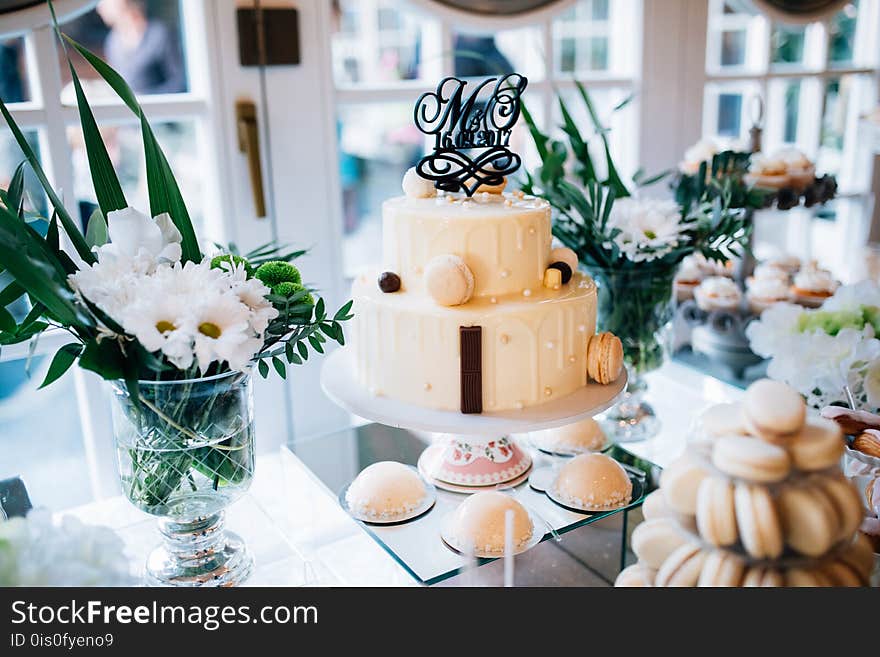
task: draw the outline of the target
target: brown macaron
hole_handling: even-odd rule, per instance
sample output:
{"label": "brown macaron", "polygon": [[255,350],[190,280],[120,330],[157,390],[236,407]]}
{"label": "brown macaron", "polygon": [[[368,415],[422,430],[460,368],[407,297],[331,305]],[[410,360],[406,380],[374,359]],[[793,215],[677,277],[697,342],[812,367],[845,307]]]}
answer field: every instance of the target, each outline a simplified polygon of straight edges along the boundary
{"label": "brown macaron", "polygon": [[747,571],[743,579],[741,586],[746,588],[755,587],[781,587],[785,586],[785,581],[780,572],[771,568],[755,567],[750,567]]}
{"label": "brown macaron", "polygon": [[864,515],[864,509],[858,492],[849,480],[841,475],[820,474],[812,476],[809,480],[826,495],[834,508],[838,521],[839,530],[837,540],[851,538],[862,522]]}
{"label": "brown macaron", "polygon": [[791,437],[786,446],[791,458],[792,464],[796,469],[809,472],[827,469],[838,464],[844,452],[844,443],[842,431],[835,422],[822,418],[811,418],[798,433]]}
{"label": "brown macaron", "polygon": [[619,377],[622,371],[624,358],[622,342],[618,337],[606,332],[591,336],[587,345],[587,372],[589,377],[598,383],[605,385],[613,382]]}
{"label": "brown macaron", "polygon": [[700,483],[697,496],[696,521],[701,537],[708,542],[717,546],[726,546],[734,544],[738,537],[734,498],[734,485],[728,480],[721,477],[707,477]]}
{"label": "brown macaron", "polygon": [[880,458],[880,431],[874,430],[866,430],[855,438],[852,444],[852,448],[870,456]]}
{"label": "brown macaron", "polygon": [[851,565],[839,559],[823,564],[820,568],[821,572],[830,580],[832,586],[841,587],[859,587],[867,585],[867,580]]}
{"label": "brown macaron", "polygon": [[706,557],[698,582],[697,587],[739,587],[745,574],[746,567],[745,562],[740,556],[725,550],[714,550]]}
{"label": "brown macaron", "polygon": [[857,532],[852,544],[840,554],[839,559],[851,566],[866,579],[870,577],[874,567],[874,555],[873,546],[869,538],[861,532]]}
{"label": "brown macaron", "polygon": [[753,485],[738,483],[735,488],[734,496],[737,525],[741,542],[751,556],[758,559],[779,557],[783,553],[784,545],[782,524],[772,498],[766,487],[759,485]]}
{"label": "brown macaron", "polygon": [[744,413],[749,430],[755,435],[774,442],[784,436],[799,431],[804,424],[806,412],[806,403],[797,391],[783,383],[769,379],[761,379],[750,385],[745,394],[743,405]]}
{"label": "brown macaron", "polygon": [[785,583],[786,587],[828,587],[832,586],[831,580],[820,570],[813,568],[793,568],[785,571]]}

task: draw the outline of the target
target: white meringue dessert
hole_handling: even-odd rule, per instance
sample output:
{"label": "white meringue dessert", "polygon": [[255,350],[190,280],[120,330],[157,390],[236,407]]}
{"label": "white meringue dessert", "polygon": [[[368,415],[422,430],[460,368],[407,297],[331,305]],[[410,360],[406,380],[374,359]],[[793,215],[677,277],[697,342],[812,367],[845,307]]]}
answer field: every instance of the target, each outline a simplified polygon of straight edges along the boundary
{"label": "white meringue dessert", "polygon": [[505,546],[506,511],[513,511],[513,542],[514,550],[520,549],[532,539],[534,528],[528,512],[522,504],[506,494],[496,491],[481,491],[470,496],[461,503],[453,514],[448,531],[448,537],[453,547],[466,553],[472,550],[477,554],[503,555]]}
{"label": "white meringue dessert", "polygon": [[416,472],[401,463],[390,461],[384,461],[372,464],[363,470],[355,479],[346,492],[346,501],[349,507],[354,513],[363,518],[385,521],[392,521],[406,517],[423,503],[427,494],[425,484]]}
{"label": "white meringue dessert", "polygon": [[601,454],[583,454],[575,457],[561,467],[553,484],[553,495],[562,503],[577,509],[599,511],[616,509],[628,504],[632,498],[632,483],[623,467],[611,457]]}
{"label": "white meringue dessert", "polygon": [[561,427],[532,432],[531,437],[534,444],[540,449],[552,452],[578,452],[598,451],[604,448],[607,442],[606,436],[600,425],[591,417],[586,419]]}

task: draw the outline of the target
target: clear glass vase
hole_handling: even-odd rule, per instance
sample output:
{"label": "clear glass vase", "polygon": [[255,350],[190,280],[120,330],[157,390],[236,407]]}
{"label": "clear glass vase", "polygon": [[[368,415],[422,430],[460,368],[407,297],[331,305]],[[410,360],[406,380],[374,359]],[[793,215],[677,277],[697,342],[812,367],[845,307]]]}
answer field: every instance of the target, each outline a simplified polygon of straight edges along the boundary
{"label": "clear glass vase", "polygon": [[123,382],[113,383],[113,422],[119,473],[124,494],[138,509],[158,517],[163,543],[152,551],[147,560],[146,577],[149,584],[181,586],[227,586],[240,584],[251,573],[253,561],[242,540],[224,529],[224,510],[249,488],[254,470],[254,428],[251,378],[248,373],[232,372],[211,377],[177,381],[140,381],[140,404],[135,405]]}
{"label": "clear glass vase", "polygon": [[651,437],[659,431],[660,423],[653,409],[643,398],[648,387],[643,375],[661,366],[668,350],[670,328],[673,315],[673,283],[676,267],[658,267],[645,263],[630,269],[587,268],[598,286],[597,330],[612,332],[622,340],[629,380],[624,399],[606,413],[604,424],[607,433],[618,442],[641,440]]}

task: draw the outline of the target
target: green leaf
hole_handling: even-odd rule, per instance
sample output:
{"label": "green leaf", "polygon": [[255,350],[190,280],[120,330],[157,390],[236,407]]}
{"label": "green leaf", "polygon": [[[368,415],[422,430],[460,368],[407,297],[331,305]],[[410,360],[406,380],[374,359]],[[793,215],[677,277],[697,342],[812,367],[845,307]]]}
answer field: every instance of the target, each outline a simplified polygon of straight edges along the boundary
{"label": "green leaf", "polygon": [[269,367],[265,360],[258,360],[258,371],[262,378],[267,378],[269,371]]}
{"label": "green leaf", "polygon": [[315,321],[318,322],[322,321],[325,317],[325,306],[323,298],[318,298],[318,299],[315,305],[314,312]]}
{"label": "green leaf", "polygon": [[91,215],[88,221],[86,233],[85,237],[88,244],[92,247],[97,247],[102,246],[109,241],[109,233],[107,224],[104,215],[100,209],[96,209]]}
{"label": "green leaf", "polygon": [[82,260],[88,264],[93,264],[97,260],[87,244],[77,225],[68,212],[63,203],[50,184],[42,168],[36,155],[8,110],[4,102],[0,98],[0,110],[18,145],[24,154],[30,166],[47,195],[76,251]]}
{"label": "green leaf", "polygon": [[293,362],[293,359],[295,355],[293,346],[289,341],[284,344],[285,357],[289,363]]}
{"label": "green leaf", "polygon": [[316,335],[312,335],[308,337],[309,342],[315,351],[322,354],[324,353],[323,347],[320,341],[318,340]]}
{"label": "green leaf", "polygon": [[308,348],[304,342],[297,342],[297,349],[299,353],[303,360],[308,360]]}
{"label": "green leaf", "polygon": [[62,376],[73,364],[81,352],[83,347],[78,343],[70,343],[61,347],[54,356],[44,380],[39,387],[40,389],[48,386]]}
{"label": "green leaf", "polygon": [[104,339],[100,341],[94,339],[87,342],[79,360],[79,364],[82,368],[96,373],[106,380],[120,380],[126,378],[125,365],[125,358],[117,341],[110,339]]}
{"label": "green leaf", "polygon": [[353,300],[350,300],[345,304],[335,313],[334,318],[335,321],[343,321],[347,316],[353,305]]}
{"label": "green leaf", "polygon": [[621,198],[630,196],[630,194],[620,177],[611,155],[609,142],[606,128],[602,125],[597,112],[587,91],[583,84],[579,81],[575,80],[576,86],[586,106],[596,131],[600,135],[604,148],[608,173],[608,177],[605,183],[614,190],[616,197]]}
{"label": "green leaf", "polygon": [[64,276],[58,269],[62,266],[51,255],[45,242],[16,217],[0,206],[0,264],[10,272],[18,284],[33,297],[42,303],[57,320],[66,326],[84,325],[91,326],[91,320],[85,315],[77,304]]}
{"label": "green leaf", "polygon": [[47,230],[46,241],[47,246],[54,252],[60,252],[60,238],[58,226],[57,213],[53,213],[52,219],[51,219]]}
{"label": "green leaf", "polygon": [[202,258],[195,232],[179,188],[170,166],[132,90],[119,74],[96,55],[66,35],[66,40],[81,54],[140,120],[146,163],[147,181],[150,203],[150,210],[153,217],[167,211],[182,236],[183,261],[200,262]]}
{"label": "green leaf", "polygon": [[273,367],[282,379],[286,379],[286,367],[284,363],[281,359],[277,357],[273,357],[272,360]]}
{"label": "green leaf", "polygon": [[573,118],[570,113],[565,104],[562,96],[559,96],[558,101],[563,120],[563,131],[569,136],[569,140],[573,153],[580,165],[577,172],[581,181],[584,185],[596,179],[596,172],[589,151],[589,147],[586,141],[582,137]]}
{"label": "green leaf", "polygon": [[25,292],[21,285],[14,281],[11,281],[0,293],[0,307],[5,307],[12,303],[21,297]]}
{"label": "green leaf", "polygon": [[25,189],[24,184],[24,167],[25,163],[23,160],[16,168],[8,186],[6,204],[10,211],[20,216],[23,208],[24,194]]}
{"label": "green leaf", "polygon": [[17,327],[17,323],[11,313],[4,307],[0,307],[0,331],[9,332],[14,332]]}

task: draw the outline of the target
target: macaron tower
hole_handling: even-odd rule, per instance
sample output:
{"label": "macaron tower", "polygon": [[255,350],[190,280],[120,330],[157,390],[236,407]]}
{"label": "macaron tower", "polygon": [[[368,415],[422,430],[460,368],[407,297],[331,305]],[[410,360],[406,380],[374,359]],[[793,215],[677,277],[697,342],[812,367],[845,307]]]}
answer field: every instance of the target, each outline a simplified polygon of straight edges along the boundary
{"label": "macaron tower", "polygon": [[865,536],[857,532],[864,513],[859,493],[840,471],[840,461],[845,445],[838,425],[820,417],[807,417],[805,403],[796,391],[782,383],[764,379],[749,387],[742,403],[713,406],[701,416],[687,451],[661,474],[660,487],[646,498],[643,509],[646,520],[633,532],[632,545],[639,562],[625,569],[617,578],[616,586],[726,586],[730,587],[867,586],[873,563],[872,548]]}

